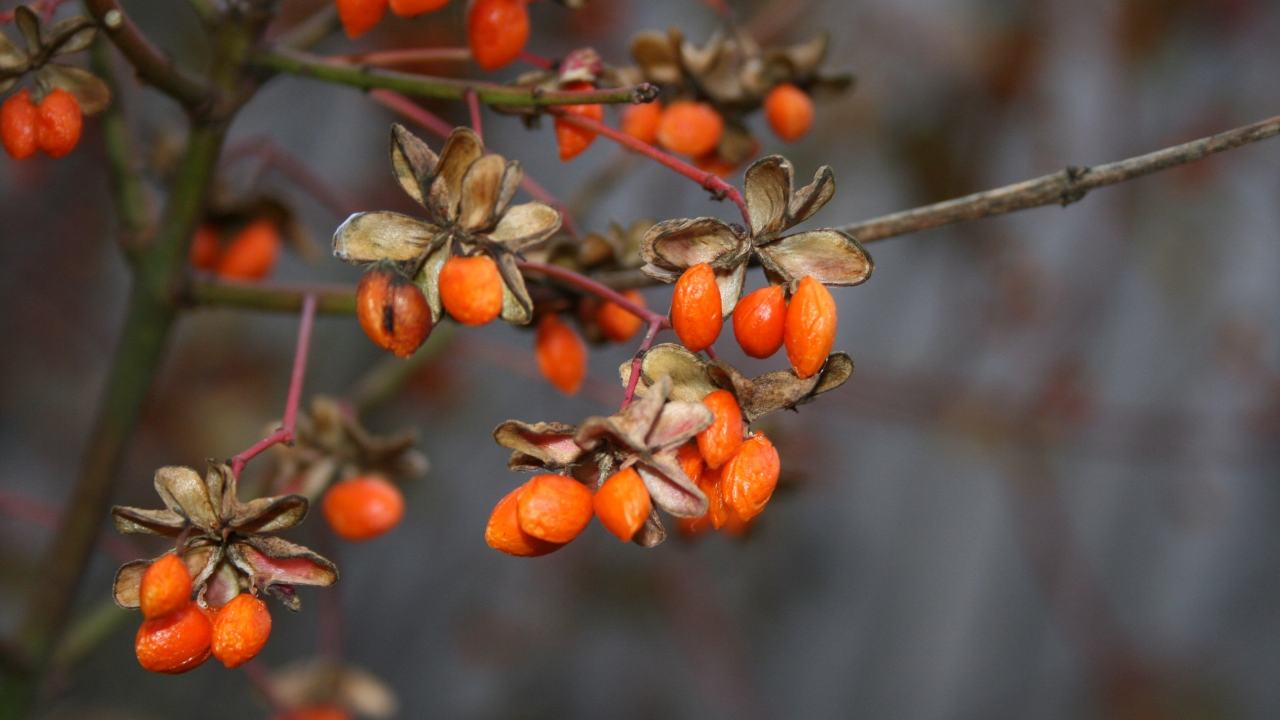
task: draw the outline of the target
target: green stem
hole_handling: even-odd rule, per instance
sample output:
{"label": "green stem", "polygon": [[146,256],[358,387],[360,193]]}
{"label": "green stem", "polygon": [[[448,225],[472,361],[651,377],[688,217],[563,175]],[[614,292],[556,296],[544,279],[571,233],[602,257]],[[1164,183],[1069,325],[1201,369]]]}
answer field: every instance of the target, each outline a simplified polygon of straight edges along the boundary
{"label": "green stem", "polygon": [[355,312],[355,289],[349,286],[337,286],[291,287],[204,280],[191,282],[183,298],[186,303],[196,307],[249,309],[261,311],[295,313],[301,310],[304,298],[308,293],[317,297],[317,312],[323,314],[351,314]]}
{"label": "green stem", "polygon": [[120,226],[120,242],[126,253],[133,259],[147,233],[151,218],[151,210],[137,165],[135,147],[125,117],[119,88],[112,69],[106,41],[100,39],[92,45],[91,66],[111,89],[112,101],[102,117],[101,123],[106,154],[112,178],[112,185]]}
{"label": "green stem", "polygon": [[443,78],[378,69],[342,62],[336,62],[303,52],[279,48],[273,51],[259,52],[252,62],[261,68],[366,89],[382,88],[417,96],[461,100],[470,91],[474,92],[480,102],[490,105],[514,107],[590,104],[647,103],[656,98],[659,89],[648,83],[623,88],[582,91],[548,91],[535,88],[525,88],[451,78]]}

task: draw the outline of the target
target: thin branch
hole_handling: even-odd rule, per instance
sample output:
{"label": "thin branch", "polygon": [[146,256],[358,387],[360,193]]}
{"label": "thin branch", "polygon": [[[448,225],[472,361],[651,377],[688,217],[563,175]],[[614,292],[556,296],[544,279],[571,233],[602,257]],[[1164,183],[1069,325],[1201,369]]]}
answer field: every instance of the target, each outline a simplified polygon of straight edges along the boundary
{"label": "thin branch", "polygon": [[264,165],[280,173],[339,217],[344,218],[353,211],[354,204],[305,163],[279,145],[275,140],[268,136],[257,136],[237,142],[224,152],[223,163],[228,165],[242,157],[253,155],[260,157]]}
{"label": "thin branch", "polygon": [[316,312],[322,314],[353,314],[355,310],[355,289],[348,286],[321,286],[293,287],[221,280],[195,280],[187,287],[183,298],[186,305],[202,308],[220,308],[243,309],[271,312],[295,313],[301,311],[306,296],[314,296],[316,300]]}
{"label": "thin branch", "polygon": [[469,113],[471,128],[481,140],[483,142],[483,133],[481,109],[479,98],[474,89],[468,89],[465,94],[465,98]]}
{"label": "thin branch", "polygon": [[621,405],[621,409],[625,409],[633,399],[642,370],[644,356],[652,346],[658,334],[667,322],[665,316],[662,323],[650,321],[647,327],[646,335],[632,357],[630,369],[630,374]]}
{"label": "thin branch", "polygon": [[292,442],[295,432],[297,415],[306,368],[317,305],[316,295],[306,294],[303,300],[296,349],[281,427],[249,448],[233,457],[230,464],[233,475],[238,477],[247,463],[262,452],[277,444]]}
{"label": "thin branch", "polygon": [[190,110],[201,108],[209,100],[209,92],[205,85],[182,71],[148,39],[125,13],[116,0],[84,0],[85,7],[105,30],[106,34],[133,66],[142,80],[175,99]]}
{"label": "thin branch", "polygon": [[392,67],[402,65],[411,65],[428,62],[465,62],[471,59],[470,49],[463,47],[433,47],[431,48],[417,48],[395,49],[345,55],[328,56],[330,60],[374,67]]}
{"label": "thin branch", "polygon": [[541,274],[604,300],[615,304],[649,324],[658,325],[662,328],[669,327],[669,321],[666,316],[641,305],[634,303],[617,291],[582,274],[561,266],[530,261],[518,261],[517,265],[521,271]]}
{"label": "thin branch", "polygon": [[128,256],[133,258],[149,231],[152,213],[137,162],[136,145],[129,129],[119,88],[105,39],[98,39],[91,49],[91,67],[110,88],[113,101],[103,114],[101,122],[104,148],[111,174],[113,194],[120,224],[119,241]]}
{"label": "thin branch", "polygon": [[866,243],[947,225],[1053,204],[1065,206],[1080,200],[1091,190],[1115,184],[1199,160],[1210,155],[1264,140],[1280,134],[1280,115],[1248,125],[1143,155],[1091,167],[1069,167],[1059,172],[958,198],[846,225],[840,229],[853,235],[861,242]]}
{"label": "thin branch", "polygon": [[366,89],[382,88],[418,96],[462,100],[468,90],[473,90],[483,104],[513,107],[524,107],[585,104],[645,103],[657,98],[657,86],[647,83],[622,88],[579,91],[548,91],[537,88],[527,88],[382,70],[348,63],[334,62],[319,56],[294,50],[280,48],[259,53],[253,61],[260,68]]}
{"label": "thin branch", "polygon": [[559,108],[550,108],[548,112],[555,115],[557,119],[604,136],[629,150],[643,155],[692,180],[710,192],[717,199],[728,198],[737,206],[745,222],[750,226],[750,218],[743,196],[735,187],[716,175],[699,169],[649,144],[586,116],[568,113]]}

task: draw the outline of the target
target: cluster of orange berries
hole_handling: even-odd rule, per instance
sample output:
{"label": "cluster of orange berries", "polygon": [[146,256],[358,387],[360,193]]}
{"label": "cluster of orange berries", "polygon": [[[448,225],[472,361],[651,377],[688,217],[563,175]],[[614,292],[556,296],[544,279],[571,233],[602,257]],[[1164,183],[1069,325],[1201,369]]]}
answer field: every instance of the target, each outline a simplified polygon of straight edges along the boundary
{"label": "cluster of orange berries", "polygon": [[208,224],[202,225],[197,229],[190,248],[190,262],[193,267],[212,272],[223,278],[243,280],[259,280],[269,275],[277,260],[281,245],[280,230],[274,221],[265,218],[253,221],[233,233],[224,241],[221,233],[217,227]]}
{"label": "cluster of orange berries", "polygon": [[62,157],[70,153],[78,143],[82,132],[83,118],[79,103],[71,93],[61,88],[56,88],[45,95],[38,104],[33,101],[28,90],[24,88],[13,94],[0,105],[0,139],[7,153],[13,158],[19,160],[29,158],[39,150],[54,158]]}
{"label": "cluster of orange berries", "polygon": [[350,541],[365,541],[383,535],[399,524],[404,514],[404,498],[399,488],[380,475],[362,475],[334,483],[326,492],[322,504],[323,514],[330,528],[339,536]]}
{"label": "cluster of orange berries", "polygon": [[264,602],[251,593],[240,593],[220,608],[204,608],[192,600],[192,579],[184,562],[172,552],[152,563],[143,574],[139,589],[139,601],[144,620],[135,637],[135,652],[140,665],[148,671],[171,674],[184,673],[202,664],[211,654],[229,668],[234,668],[250,660],[260,652],[269,638],[272,622],[270,614]]}
{"label": "cluster of orange berries", "polygon": [[392,12],[401,17],[411,17],[443,8],[450,0],[337,0],[336,5],[340,20],[348,37],[355,38],[369,31],[381,21],[389,7]]}
{"label": "cluster of orange berries", "polygon": [[[483,70],[495,70],[513,62],[523,50],[530,34],[530,26],[526,0],[472,0],[467,15],[467,34],[472,58]],[[398,16],[411,17],[438,10],[446,6],[450,0],[337,0],[337,9],[346,34],[352,38],[362,35],[377,25],[389,9]]]}
{"label": "cluster of orange berries", "polygon": [[[768,358],[784,345],[791,365],[800,378],[809,378],[821,370],[833,346],[837,328],[837,306],[829,290],[810,275],[800,280],[788,303],[782,285],[769,285],[743,296],[732,312],[735,338],[746,355],[756,358]],[[671,325],[684,346],[695,353],[711,347],[719,336],[724,321],[720,294],[714,272],[708,263],[689,267],[676,282],[671,309]]]}

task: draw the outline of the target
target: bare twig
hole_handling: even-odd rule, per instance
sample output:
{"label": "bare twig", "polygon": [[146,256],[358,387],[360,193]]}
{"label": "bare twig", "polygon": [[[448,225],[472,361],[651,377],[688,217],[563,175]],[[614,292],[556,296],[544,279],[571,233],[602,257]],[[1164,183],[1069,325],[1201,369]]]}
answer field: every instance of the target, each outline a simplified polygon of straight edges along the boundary
{"label": "bare twig", "polygon": [[85,7],[103,27],[107,35],[134,67],[141,79],[177,100],[188,109],[196,109],[207,103],[209,92],[204,84],[184,73],[147,38],[125,13],[116,0],[84,0]]}
{"label": "bare twig", "polygon": [[840,229],[852,234],[861,242],[866,243],[947,225],[994,216],[1051,204],[1069,205],[1083,198],[1089,191],[1199,160],[1208,156],[1280,135],[1280,115],[1248,125],[1143,155],[1091,167],[1070,167],[1055,173],[947,201],[899,212],[844,226]]}

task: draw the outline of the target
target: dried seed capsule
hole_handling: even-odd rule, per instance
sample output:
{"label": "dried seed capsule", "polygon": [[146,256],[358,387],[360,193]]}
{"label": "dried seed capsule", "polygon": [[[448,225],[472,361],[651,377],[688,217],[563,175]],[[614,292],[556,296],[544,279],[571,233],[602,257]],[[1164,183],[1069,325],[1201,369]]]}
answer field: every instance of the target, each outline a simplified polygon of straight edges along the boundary
{"label": "dried seed capsule", "polygon": [[143,622],[135,637],[135,653],[140,665],[150,672],[173,674],[183,673],[203,663],[209,657],[212,633],[211,623],[203,611],[192,602],[176,612]]}
{"label": "dried seed capsule", "polygon": [[[596,133],[557,118],[554,123],[555,132],[559,151],[559,156],[562,161],[569,161],[587,149],[595,139]],[[564,106],[564,112],[592,119],[598,121],[603,121],[603,106],[599,104],[585,104]],[[574,91],[589,90],[593,88],[591,83],[579,81],[567,84],[564,89]]]}
{"label": "dried seed capsule", "polygon": [[627,468],[610,476],[595,493],[593,503],[595,513],[607,530],[624,542],[630,541],[644,524],[652,509],[652,501],[642,479],[634,468]]}
{"label": "dried seed capsule", "polygon": [[215,270],[216,274],[225,278],[249,280],[263,279],[271,272],[278,257],[281,241],[278,229],[275,223],[268,219],[259,219],[250,223],[233,236],[219,258]]}
{"label": "dried seed capsule", "polygon": [[144,618],[150,620],[179,611],[191,603],[192,591],[192,579],[184,562],[175,554],[169,553],[149,565],[142,575],[139,588],[139,606]]}
{"label": "dried seed capsule", "polygon": [[770,441],[762,434],[757,433],[743,443],[736,453],[722,469],[722,494],[728,510],[745,524],[762,511],[776,488],[780,471],[780,463],[778,453]]}
{"label": "dried seed capsule", "polygon": [[529,557],[544,555],[559,549],[562,545],[545,541],[535,537],[522,530],[519,523],[518,508],[519,498],[526,488],[527,484],[516,488],[501,499],[495,506],[491,514],[486,528],[485,537],[486,543],[492,548],[514,556]]}
{"label": "dried seed capsule", "polygon": [[[633,314],[616,303],[606,301],[600,305],[596,315],[596,321],[602,334],[607,338],[615,342],[626,342],[637,333],[644,323],[643,319]],[[627,290],[622,293],[625,298],[634,304],[643,307],[647,307],[644,297],[638,290]]]}
{"label": "dried seed capsule", "polygon": [[785,142],[793,142],[804,136],[811,127],[814,114],[813,102],[808,95],[793,84],[783,83],[772,89],[765,98],[764,107],[766,119],[776,135]]}
{"label": "dried seed capsule", "polygon": [[467,20],[468,41],[473,60],[484,70],[493,70],[503,67],[518,58],[529,37],[529,19],[525,0],[475,0],[469,10]]}
{"label": "dried seed capsule", "polygon": [[449,258],[444,264],[438,278],[439,294],[444,307],[453,318],[463,325],[477,326],[486,324],[501,314],[503,298],[503,283],[496,264],[487,254],[467,257],[457,256]]}
{"label": "dried seed capsule", "polygon": [[663,107],[658,101],[644,104],[630,105],[624,109],[621,116],[621,128],[623,132],[645,143],[652,144],[657,141],[658,128],[663,115]]}
{"label": "dried seed capsule", "polygon": [[362,277],[356,290],[356,314],[362,329],[375,344],[401,358],[406,358],[413,354],[429,335],[433,327],[430,309],[421,290],[393,267],[381,264],[370,269]]}
{"label": "dried seed capsule", "polygon": [[390,0],[390,8],[392,12],[401,17],[412,17],[421,14],[438,10],[444,7],[448,4],[449,0]]}
{"label": "dried seed capsule", "polygon": [[697,434],[696,439],[698,448],[708,468],[715,469],[724,464],[737,450],[743,441],[743,423],[741,410],[734,395],[728,391],[722,389],[711,392],[704,397],[703,404],[713,413],[713,420],[710,426]]}
{"label": "dried seed capsule", "polygon": [[810,275],[801,280],[788,306],[784,332],[784,340],[789,360],[798,377],[805,378],[812,376],[822,368],[833,346],[837,328],[837,310],[835,302],[828,289]]}
{"label": "dried seed capsule", "polygon": [[535,339],[535,353],[540,373],[564,394],[573,395],[578,391],[586,374],[586,348],[582,339],[572,327],[564,323],[555,314],[546,314],[539,322]]}
{"label": "dried seed capsule", "polygon": [[345,32],[349,38],[355,38],[369,31],[380,22],[386,11],[388,4],[387,0],[337,0],[337,11]]}
{"label": "dried seed capsule", "polygon": [[237,667],[254,658],[264,647],[270,635],[272,624],[270,613],[262,600],[249,593],[240,593],[218,611],[213,621],[211,648],[214,656],[229,668]]}
{"label": "dried seed capsule", "polygon": [[671,320],[673,328],[682,343],[692,352],[699,352],[711,346],[719,335],[723,321],[721,298],[714,272],[708,264],[702,263],[687,269],[676,282],[671,307]]}
{"label": "dried seed capsule", "polygon": [[335,533],[347,540],[356,541],[368,540],[386,533],[398,525],[404,514],[404,501],[401,490],[380,475],[365,475],[334,483],[325,493],[322,508],[326,520]]}
{"label": "dried seed capsule", "polygon": [[689,101],[677,101],[668,106],[664,112],[658,126],[657,137],[659,144],[671,151],[695,157],[705,155],[717,147],[723,134],[724,126],[723,118],[713,107],[705,103]]}
{"label": "dried seed capsule", "polygon": [[783,342],[787,306],[783,287],[775,285],[769,285],[747,294],[736,305],[732,315],[735,337],[745,354],[754,358],[769,358],[780,348]]}
{"label": "dried seed capsule", "polygon": [[38,107],[37,124],[37,142],[41,150],[51,157],[58,158],[69,154],[79,142],[83,125],[83,117],[79,103],[71,93],[61,88],[56,88],[44,97]]}
{"label": "dried seed capsule", "polygon": [[0,107],[0,139],[6,151],[13,159],[22,160],[34,155],[38,148],[37,135],[37,123],[38,109],[31,100],[28,89],[21,89],[6,99]]}
{"label": "dried seed capsule", "polygon": [[592,492],[581,483],[564,475],[545,474],[534,476],[524,487],[518,498],[517,509],[520,529],[537,538],[551,543],[564,544],[574,539],[588,524],[593,514]]}

